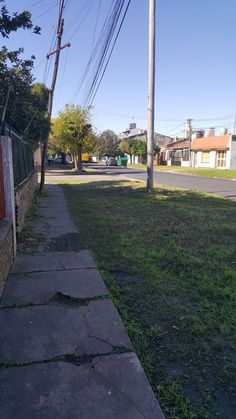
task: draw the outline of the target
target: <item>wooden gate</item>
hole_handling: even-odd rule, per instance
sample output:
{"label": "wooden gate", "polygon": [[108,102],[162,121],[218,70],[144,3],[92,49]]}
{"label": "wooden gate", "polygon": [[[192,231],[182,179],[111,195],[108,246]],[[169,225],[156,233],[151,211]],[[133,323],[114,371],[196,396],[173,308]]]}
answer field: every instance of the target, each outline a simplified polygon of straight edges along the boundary
{"label": "wooden gate", "polygon": [[5,202],[4,187],[3,170],[2,158],[2,154],[1,143],[0,144],[0,221],[2,221],[5,217]]}

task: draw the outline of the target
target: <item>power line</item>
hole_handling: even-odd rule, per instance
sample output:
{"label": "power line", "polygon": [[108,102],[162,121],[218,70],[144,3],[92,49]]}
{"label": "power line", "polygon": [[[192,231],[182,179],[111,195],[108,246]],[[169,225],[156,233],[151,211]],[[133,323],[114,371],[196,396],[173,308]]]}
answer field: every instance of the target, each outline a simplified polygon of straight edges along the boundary
{"label": "power line", "polygon": [[[95,62],[99,52],[101,48],[102,43],[106,41],[106,28],[108,27],[109,23],[109,19],[112,14],[112,12],[114,8],[115,7],[111,4],[101,29],[97,41],[86,66],[84,72],[81,77],[77,84],[77,87],[72,102],[75,100],[85,80],[89,78],[90,70],[93,63],[94,62]],[[88,85],[89,81],[87,84]]]}
{"label": "power line", "polygon": [[56,1],[52,6],[42,13],[34,18],[33,19],[34,22],[36,20],[48,13],[52,10],[57,6],[58,2]]}
{"label": "power line", "polygon": [[101,6],[101,0],[99,0],[98,5],[96,20],[94,30],[92,42],[91,46],[90,59],[91,60],[93,49],[95,38],[95,34],[96,36],[97,29],[99,18]]}
{"label": "power line", "polygon": [[122,27],[126,16],[131,2],[131,0],[129,0],[127,5],[122,19],[118,30],[113,44],[105,66],[101,76],[100,80],[92,97],[90,101],[90,105],[92,104],[95,98],[102,81],[106,71],[109,63],[115,46],[120,33]]}
{"label": "power line", "polygon": [[67,49],[66,54],[63,70],[62,75],[62,80],[61,78],[62,83],[60,87],[59,93],[58,96],[58,101],[57,106],[59,107],[62,90],[62,87],[64,79],[65,72],[68,58],[69,49]]}
{"label": "power line", "polygon": [[[93,53],[92,60],[89,61],[88,66],[87,73],[85,77],[88,79],[87,84],[84,90],[84,94],[82,100],[84,106],[91,105],[96,95],[105,73],[107,68],[113,51],[130,4],[132,0],[129,0],[126,4],[126,0],[116,0],[115,4],[112,7],[109,11],[100,34]],[[94,70],[94,74],[90,75],[90,70],[92,61],[95,61]],[[118,24],[119,24],[119,28],[117,29]],[[114,36],[116,38],[113,40]]]}
{"label": "power line", "polygon": [[[89,4],[87,0],[82,6],[78,13],[78,15],[81,15],[83,12],[83,8],[85,12],[85,14],[81,20],[80,21],[76,28],[73,32],[69,37],[67,40],[68,43],[76,34],[80,28],[83,24],[89,13],[90,12],[93,5],[94,0],[89,0]],[[70,24],[72,25],[69,25],[70,29],[74,26],[74,24]],[[87,10],[83,7],[86,6],[87,6]],[[77,19],[77,17],[75,21],[74,23],[76,23]]]}

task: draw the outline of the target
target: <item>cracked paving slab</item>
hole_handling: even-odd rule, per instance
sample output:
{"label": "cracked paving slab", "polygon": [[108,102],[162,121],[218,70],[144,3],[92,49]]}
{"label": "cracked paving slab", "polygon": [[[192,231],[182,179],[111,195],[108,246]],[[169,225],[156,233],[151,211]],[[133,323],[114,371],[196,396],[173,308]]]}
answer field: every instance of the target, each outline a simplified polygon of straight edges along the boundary
{"label": "cracked paving slab", "polygon": [[9,276],[5,288],[1,301],[1,307],[19,305],[27,305],[44,304],[54,297],[58,294],[75,299],[86,299],[98,297],[107,296],[108,292],[99,272],[97,269],[79,269],[81,270],[59,271],[53,272],[55,271],[25,274],[14,274]]}
{"label": "cracked paving slab", "polygon": [[98,300],[90,302],[87,306],[83,306],[76,308],[72,308],[57,306],[36,306],[17,309],[18,308],[4,309],[0,309],[0,364],[4,364],[8,363],[16,365],[50,360],[68,355],[80,357],[87,355],[94,355],[108,353],[115,349],[120,348],[131,351],[132,347],[124,326],[116,309],[110,300]]}
{"label": "cracked paving slab", "polygon": [[96,268],[95,262],[91,255],[89,250],[85,249],[78,252],[60,252],[40,253],[32,255],[18,254],[13,264],[11,269],[11,273],[25,273],[45,271],[75,270],[76,269]]}
{"label": "cracked paving slab", "polygon": [[73,364],[61,362],[33,365],[25,367],[0,369],[0,394],[1,414],[4,419],[10,419],[14,418],[21,419],[29,418],[40,419],[76,419],[80,418],[87,419],[144,419],[165,419],[135,354],[122,354],[112,356],[108,355],[89,364],[77,366]]}

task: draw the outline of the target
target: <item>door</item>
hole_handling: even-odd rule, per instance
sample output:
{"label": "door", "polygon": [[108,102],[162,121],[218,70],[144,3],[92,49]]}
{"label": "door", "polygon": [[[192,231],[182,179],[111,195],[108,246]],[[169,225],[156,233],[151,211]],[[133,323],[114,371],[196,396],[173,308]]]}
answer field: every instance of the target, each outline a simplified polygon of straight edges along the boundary
{"label": "door", "polygon": [[218,168],[225,168],[226,166],[226,151],[217,151],[216,162],[217,169]]}

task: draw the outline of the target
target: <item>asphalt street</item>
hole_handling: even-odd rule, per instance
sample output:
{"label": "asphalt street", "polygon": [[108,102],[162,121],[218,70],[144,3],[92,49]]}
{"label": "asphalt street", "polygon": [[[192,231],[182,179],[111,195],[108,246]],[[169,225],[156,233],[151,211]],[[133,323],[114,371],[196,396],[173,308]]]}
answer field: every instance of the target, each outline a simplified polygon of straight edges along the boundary
{"label": "asphalt street", "polygon": [[[154,171],[154,182],[159,184],[177,187],[187,189],[192,189],[208,193],[217,194],[226,198],[236,201],[236,181],[231,180],[219,179],[208,178],[184,174],[165,172]],[[121,175],[121,174],[130,179],[142,181],[146,182],[146,171],[141,169],[133,169],[117,167],[93,164],[88,164],[90,165],[85,165],[94,168],[101,174],[112,176],[114,175],[114,177]]]}

